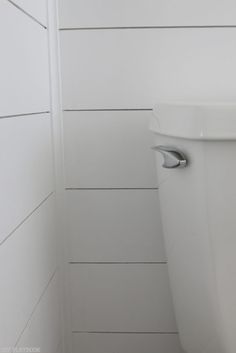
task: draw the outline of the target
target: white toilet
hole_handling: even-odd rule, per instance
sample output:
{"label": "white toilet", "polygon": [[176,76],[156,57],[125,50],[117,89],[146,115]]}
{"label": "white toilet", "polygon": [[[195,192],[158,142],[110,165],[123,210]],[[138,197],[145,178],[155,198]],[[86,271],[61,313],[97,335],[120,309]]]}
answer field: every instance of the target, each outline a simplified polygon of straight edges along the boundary
{"label": "white toilet", "polygon": [[158,104],[155,108],[151,128],[155,135],[155,145],[158,174],[158,181],[162,218],[168,261],[169,274],[178,328],[183,349],[187,353],[236,353],[236,104]]}

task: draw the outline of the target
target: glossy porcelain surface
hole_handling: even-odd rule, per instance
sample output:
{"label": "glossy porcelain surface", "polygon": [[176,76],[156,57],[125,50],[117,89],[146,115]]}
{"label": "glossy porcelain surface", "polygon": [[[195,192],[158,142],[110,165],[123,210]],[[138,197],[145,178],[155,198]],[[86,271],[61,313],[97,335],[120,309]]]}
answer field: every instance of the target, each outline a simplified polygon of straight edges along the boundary
{"label": "glossy porcelain surface", "polygon": [[197,104],[190,104],[179,103],[175,104],[159,104],[153,108],[155,117],[151,124],[151,130],[160,134],[187,139],[202,140],[228,140],[236,138],[236,104],[226,104],[222,103],[214,104],[201,103]]}
{"label": "glossy porcelain surface", "polygon": [[215,106],[203,105],[194,106],[188,105],[159,105],[155,110],[156,116],[152,124],[152,128],[155,132],[155,145],[169,145],[174,146],[184,152],[188,160],[187,168],[170,170],[162,168],[162,156],[156,152],[161,213],[168,260],[169,273],[177,323],[183,348],[186,353],[234,353],[236,345],[236,255],[236,219],[235,215],[236,205],[236,143],[233,138],[235,132],[236,110],[233,105],[219,105]]}

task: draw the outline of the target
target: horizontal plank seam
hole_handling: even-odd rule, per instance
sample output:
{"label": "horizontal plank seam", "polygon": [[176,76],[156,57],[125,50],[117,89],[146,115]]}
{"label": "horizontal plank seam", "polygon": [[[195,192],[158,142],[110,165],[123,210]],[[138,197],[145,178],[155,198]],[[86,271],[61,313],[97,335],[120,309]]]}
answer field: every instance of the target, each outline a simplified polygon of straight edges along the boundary
{"label": "horizontal plank seam", "polygon": [[144,188],[140,187],[140,188],[133,187],[135,188],[126,188],[118,187],[116,188],[65,188],[66,191],[83,190],[92,190],[90,191],[95,190],[102,190],[100,191],[105,190],[158,190],[158,187],[154,187]]}
{"label": "horizontal plank seam", "polygon": [[148,331],[143,332],[135,331],[72,331],[73,334],[144,334],[142,335],[149,334],[159,334],[157,335],[166,334],[178,334],[178,332],[176,331],[152,331],[148,332]]}
{"label": "horizontal plank seam", "polygon": [[96,108],[92,109],[64,109],[63,112],[101,112],[99,111],[103,112],[124,111],[153,111],[153,109],[151,108]]}
{"label": "horizontal plank seam", "polygon": [[10,118],[21,117],[35,115],[48,114],[51,112],[49,111],[41,111],[43,112],[38,112],[26,113],[14,114],[2,116],[0,116],[0,119],[5,119]]}
{"label": "horizontal plank seam", "polygon": [[55,276],[56,272],[57,274],[58,269],[56,268],[52,275],[51,274],[50,278],[45,287],[33,309],[26,323],[17,340],[15,346],[16,347],[23,335],[31,320],[39,305],[41,301],[48,289]]}
{"label": "horizontal plank seam", "polygon": [[54,193],[54,191],[53,191],[45,198],[24,218],[9,234],[0,242],[0,246],[1,246],[17,231],[32,215],[48,200]]}
{"label": "horizontal plank seam", "polygon": [[114,26],[108,27],[110,26],[100,27],[65,27],[60,28],[60,31],[76,31],[97,30],[127,30],[152,29],[206,29],[223,28],[221,29],[228,28],[236,28],[236,25],[185,25],[187,26],[182,25],[176,26]]}
{"label": "horizontal plank seam", "polygon": [[7,1],[23,13],[30,18],[35,22],[45,29],[48,29],[46,28],[48,27],[43,24],[36,18],[26,11],[21,7],[14,2],[15,1],[9,0]]}
{"label": "horizontal plank seam", "polygon": [[119,264],[123,265],[142,264],[147,264],[152,265],[152,264],[156,265],[160,265],[167,264],[167,261],[69,261],[71,262],[67,262],[72,265],[77,264],[83,264],[102,265],[106,265]]}

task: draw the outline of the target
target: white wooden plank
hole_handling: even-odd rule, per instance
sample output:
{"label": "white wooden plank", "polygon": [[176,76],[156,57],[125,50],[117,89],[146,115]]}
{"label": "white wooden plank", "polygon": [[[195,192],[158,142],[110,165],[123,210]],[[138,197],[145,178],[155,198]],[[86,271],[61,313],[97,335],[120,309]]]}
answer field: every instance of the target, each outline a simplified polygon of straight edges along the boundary
{"label": "white wooden plank", "polygon": [[25,11],[36,19],[41,23],[46,26],[47,26],[47,0],[12,0],[13,2]]}
{"label": "white wooden plank", "polygon": [[63,349],[63,345],[60,343],[59,345],[56,353],[64,353]]}
{"label": "white wooden plank", "polygon": [[178,335],[174,334],[105,334],[83,333],[74,333],[73,336],[73,353],[114,353],[118,352],[127,353],[183,353],[179,342]]}
{"label": "white wooden plank", "polygon": [[156,190],[75,190],[67,192],[67,231],[70,242],[69,243],[70,261],[94,262],[99,261],[125,261],[143,262],[154,261],[165,261],[166,259],[163,243],[158,194]]}
{"label": "white wooden plank", "polygon": [[23,220],[27,216],[31,213],[34,208],[53,191],[53,171],[50,118],[49,114],[28,116],[4,119],[0,119],[0,161],[1,165],[0,184],[0,212],[1,216],[0,229],[0,242],[4,240]]}
{"label": "white wooden plank", "polygon": [[87,27],[104,27],[137,26],[158,26],[217,25],[231,25],[235,24],[236,8],[236,4],[234,0],[227,0],[223,1],[219,0],[151,0],[99,0],[59,0],[60,10],[60,28]]}
{"label": "white wooden plank", "polygon": [[1,295],[0,306],[0,347],[8,347],[14,345],[27,322],[44,289],[55,269],[57,262],[57,247],[55,244],[55,219],[54,214],[55,202],[52,195],[7,241],[0,246],[0,291]]}
{"label": "white wooden plank", "polygon": [[0,77],[0,94],[1,98],[0,105],[0,116],[22,114],[36,112],[43,112],[49,110],[49,79],[48,56],[48,51],[47,32],[45,29],[6,0],[0,1],[0,32],[1,54]]}
{"label": "white wooden plank", "polygon": [[176,328],[171,299],[168,281],[167,266],[158,264],[101,264],[97,265],[91,264],[70,265],[71,279],[71,299],[72,327],[73,331],[90,331],[151,332],[155,331],[162,332],[171,332],[176,331]]}
{"label": "white wooden plank", "polygon": [[155,157],[150,148],[152,143],[152,135],[148,129],[151,113],[142,111],[108,112],[64,112],[64,134],[65,156],[66,186],[71,188],[82,187],[103,187],[107,188],[112,187],[156,187],[157,183],[156,174]]}
{"label": "white wooden plank", "polygon": [[155,29],[115,30],[61,31],[63,93],[64,109],[140,108],[151,108],[159,101],[185,100],[192,101],[235,101],[236,97],[235,60],[236,61],[236,28],[227,28],[221,29],[214,28],[210,29]]}
{"label": "white wooden plank", "polygon": [[58,299],[59,286],[57,280],[56,274],[48,287],[36,309],[26,328],[17,344],[18,349],[26,347],[32,347],[39,348],[41,352],[54,353],[58,353],[58,348],[60,341],[61,337],[60,316],[60,307]]}

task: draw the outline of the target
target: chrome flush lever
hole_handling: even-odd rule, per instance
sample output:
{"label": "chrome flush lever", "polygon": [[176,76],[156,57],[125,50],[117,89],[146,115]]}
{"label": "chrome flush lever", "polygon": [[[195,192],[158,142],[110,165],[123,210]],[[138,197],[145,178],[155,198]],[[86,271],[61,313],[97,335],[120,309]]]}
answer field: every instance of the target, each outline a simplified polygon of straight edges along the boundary
{"label": "chrome flush lever", "polygon": [[164,159],[163,167],[166,168],[172,169],[173,168],[183,168],[187,166],[187,160],[184,154],[180,151],[174,147],[169,146],[165,146],[159,145],[160,146],[156,146],[152,147],[152,149],[159,152],[163,155]]}

